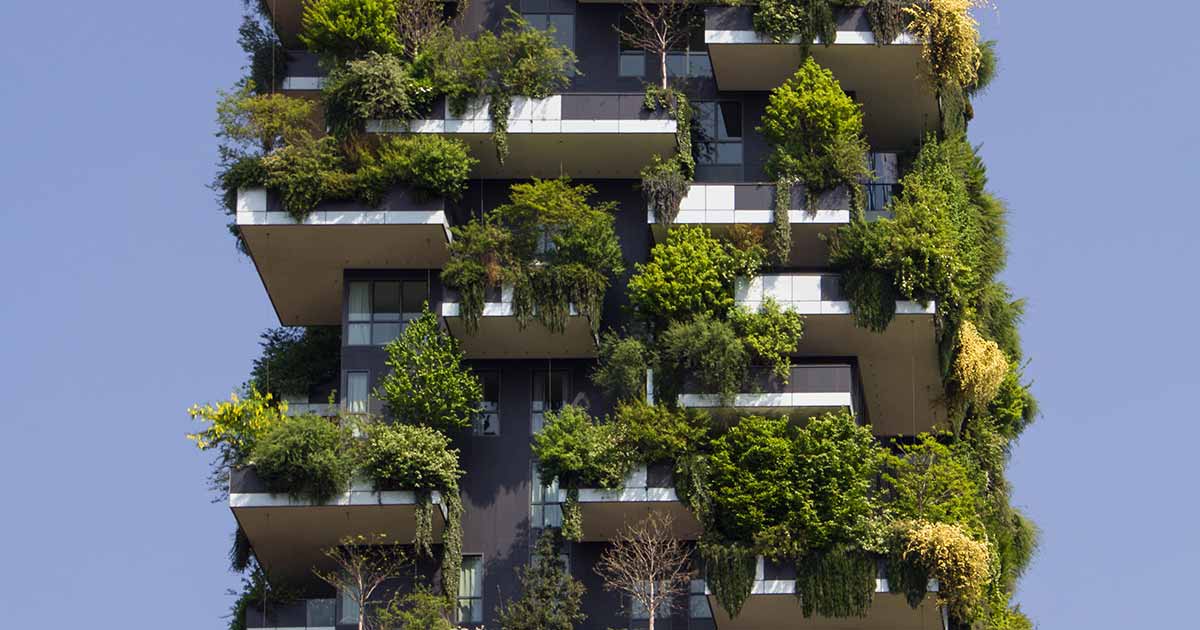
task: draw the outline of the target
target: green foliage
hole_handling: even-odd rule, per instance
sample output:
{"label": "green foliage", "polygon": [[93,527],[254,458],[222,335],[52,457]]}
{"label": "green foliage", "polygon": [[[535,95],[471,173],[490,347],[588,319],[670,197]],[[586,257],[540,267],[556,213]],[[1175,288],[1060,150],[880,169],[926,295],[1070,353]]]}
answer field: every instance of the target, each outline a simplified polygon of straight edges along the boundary
{"label": "green foliage", "polygon": [[548,480],[557,478],[561,486],[571,488],[619,488],[632,468],[634,454],[626,443],[620,423],[596,422],[583,408],[568,405],[559,411],[546,413],[545,427],[534,437],[532,447],[542,479]]}
{"label": "green foliage", "polygon": [[450,621],[451,609],[448,598],[434,593],[425,584],[418,584],[412,591],[402,596],[395,597],[376,614],[381,628],[403,628],[407,630],[455,630],[456,626]]}
{"label": "green foliage", "polygon": [[815,614],[828,618],[867,617],[876,587],[877,567],[875,558],[863,552],[842,546],[825,551],[811,552],[796,561],[796,596],[801,602],[802,615],[807,618]]}
{"label": "green foliage", "polygon": [[353,444],[350,430],[327,419],[308,414],[284,417],[278,422],[270,424],[254,445],[251,455],[257,473],[271,493],[286,493],[293,498],[310,500],[315,503],[323,503],[348,488],[354,463]]}
{"label": "green foliage", "polygon": [[728,540],[749,544],[767,540],[792,540],[790,552],[798,556],[806,550],[827,549],[834,545],[858,543],[876,508],[869,491],[881,459],[869,429],[857,426],[849,413],[836,413],[813,419],[803,428],[789,425],[786,419],[745,418],[713,443],[710,481],[716,530]]}
{"label": "green foliage", "polygon": [[962,525],[969,531],[982,531],[981,514],[983,510],[982,481],[978,469],[963,450],[950,447],[931,434],[921,434],[915,443],[899,446],[897,454],[889,454],[882,477],[890,494],[887,508],[891,514],[902,520],[921,520]]}
{"label": "green foliage", "polygon": [[430,197],[440,197],[450,200],[459,200],[466,188],[471,171],[478,162],[470,153],[468,147],[462,140],[429,134],[416,134],[408,136],[391,137],[381,142],[376,152],[365,154],[356,176],[361,190],[360,195],[371,205],[376,205],[389,188],[398,183],[409,184],[417,192]]}
{"label": "green foliage", "polygon": [[522,325],[535,318],[553,332],[563,331],[572,306],[590,321],[594,332],[598,332],[603,299],[613,277],[624,272],[623,257],[613,224],[614,203],[608,202],[592,205],[587,200],[596,192],[592,186],[571,184],[568,178],[513,184],[509,202],[491,211],[482,222],[474,221],[456,230],[449,261],[442,271],[443,283],[462,292],[461,313],[468,330],[475,330],[483,308],[485,288],[503,283],[513,285],[515,314]]}
{"label": "green foliage", "polygon": [[704,562],[706,582],[719,604],[733,617],[740,613],[741,608],[753,589],[755,576],[757,555],[751,547],[734,544],[720,544],[702,540],[698,545],[701,556]]}
{"label": "green foliage", "polygon": [[884,45],[891,44],[907,27],[908,17],[903,8],[911,4],[912,0],[869,0],[865,6],[875,40],[876,45]]}
{"label": "green foliage", "polygon": [[674,115],[676,120],[676,152],[671,156],[664,158],[656,154],[641,172],[643,196],[649,207],[655,211],[657,222],[665,227],[673,223],[678,213],[681,202],[690,189],[695,173],[695,159],[692,146],[692,128],[693,110],[685,94],[677,89],[646,85],[644,107],[649,111],[666,111]]}
{"label": "green foliage", "polygon": [[207,423],[204,429],[197,433],[186,435],[202,450],[215,450],[219,453],[218,465],[224,466],[244,464],[259,441],[270,428],[281,423],[287,404],[281,404],[269,393],[263,393],[252,387],[246,395],[231,394],[229,401],[211,405],[194,405],[188,409],[189,416],[194,420]]}
{"label": "green foliage", "polygon": [[243,573],[252,565],[252,549],[248,538],[242,528],[238,526],[234,533],[229,555],[230,566],[231,570],[237,573]]}
{"label": "green foliage", "polygon": [[768,260],[778,266],[787,266],[790,255],[792,242],[791,229],[791,219],[792,191],[797,182],[797,178],[791,175],[782,175],[776,182],[776,197],[772,215],[772,226],[767,239]]}
{"label": "green foliage", "polygon": [[897,524],[895,532],[895,552],[891,562],[898,568],[893,572],[901,588],[909,593],[911,604],[918,592],[924,592],[924,583],[919,578],[937,579],[939,583],[938,601],[947,608],[952,619],[961,622],[975,618],[984,604],[987,585],[992,576],[992,557],[987,544],[973,539],[958,525],[917,521]]}
{"label": "green foliage", "polygon": [[730,314],[731,322],[756,361],[771,367],[773,376],[785,385],[789,382],[791,367],[791,355],[796,349],[803,335],[803,317],[793,311],[781,309],[773,299],[768,298],[756,313],[742,307],[733,309]]}
{"label": "green foliage", "polygon": [[266,611],[289,604],[299,598],[299,592],[287,586],[272,584],[265,570],[255,564],[249,575],[242,578],[242,587],[240,593],[230,590],[229,595],[238,595],[230,611],[228,630],[247,630],[246,619],[246,613],[251,606]]}
{"label": "green foliage", "polygon": [[325,120],[332,132],[341,138],[363,132],[365,121],[370,119],[409,120],[417,117],[433,96],[432,85],[411,75],[409,65],[395,55],[378,53],[371,50],[364,58],[350,61],[330,74],[323,89]]}
{"label": "green foliage", "polygon": [[755,31],[769,36],[777,43],[787,43],[793,39],[798,40],[806,58],[809,46],[816,40],[828,46],[835,42],[837,30],[832,0],[759,0],[753,18]]}
{"label": "green foliage", "polygon": [[250,384],[258,390],[280,397],[286,396],[307,397],[312,388],[337,382],[340,368],[341,328],[334,326],[320,327],[285,327],[269,329],[260,335],[261,355],[254,360],[250,378]]}
{"label": "green foliage", "polygon": [[1001,383],[997,393],[988,406],[986,414],[1000,434],[1008,440],[1017,439],[1037,417],[1037,403],[1026,385],[1021,382],[1021,373],[1018,367],[1012,366]]}
{"label": "green foliage", "polygon": [[856,187],[859,181],[868,174],[865,158],[868,149],[862,133],[862,110],[844,91],[832,73],[809,58],[791,78],[771,92],[759,131],[773,148],[766,165],[768,175],[775,180],[799,179],[807,186],[810,200],[816,198],[816,193],[841,185]]}
{"label": "green foliage", "polygon": [[283,208],[298,221],[302,221],[322,201],[354,199],[357,191],[352,175],[344,169],[344,159],[336,140],[330,136],[281,147],[262,159],[266,171],[265,186],[280,192]]}
{"label": "green foliage", "polygon": [[735,280],[740,276],[753,276],[761,265],[762,251],[759,247],[745,251],[713,238],[705,228],[696,226],[681,226],[670,231],[666,242],[654,246],[649,263],[636,265],[635,274],[628,282],[628,295],[632,305],[643,319],[663,327],[672,322],[686,322],[699,314],[722,319],[734,305],[733,292]]}
{"label": "green foliage", "polygon": [[222,164],[226,165],[246,157],[262,157],[283,146],[310,141],[315,131],[312,125],[313,103],[305,99],[289,97],[281,94],[255,94],[256,84],[247,81],[231,92],[220,91],[217,109],[217,120],[219,145],[218,149]]}
{"label": "green foliage", "polygon": [[274,30],[272,21],[261,16],[248,12],[243,15],[243,20],[238,30],[238,43],[248,58],[247,71],[247,83],[253,85],[256,94],[269,94],[282,83],[282,79],[287,76],[288,55]]}
{"label": "green foliage", "polygon": [[592,374],[592,382],[603,391],[608,398],[617,401],[631,401],[644,399],[646,392],[645,384],[649,365],[648,351],[643,342],[635,337],[622,337],[611,331],[601,337],[599,348],[599,360]]}
{"label": "green foliage", "polygon": [[463,542],[463,534],[462,521],[464,510],[463,502],[459,492],[456,488],[449,492],[443,493],[442,497],[443,503],[446,508],[446,525],[442,535],[442,548],[441,579],[444,597],[451,598],[457,597],[459,590],[460,571],[462,562]]}
{"label": "green foliage", "polygon": [[496,616],[500,627],[506,630],[572,630],[586,619],[581,603],[585,589],[581,583],[570,575],[559,559],[559,546],[552,533],[547,532],[540,537],[533,551],[531,563],[518,570],[522,596],[515,600],[506,600],[496,608]]}
{"label": "green foliage", "polygon": [[664,404],[651,405],[641,400],[623,403],[616,408],[613,421],[619,427],[618,431],[638,461],[649,463],[673,461],[696,452],[708,442],[711,428],[709,419],[705,414],[691,410],[674,410]]}
{"label": "green foliage", "polygon": [[393,54],[403,52],[397,33],[397,13],[395,0],[308,0],[304,5],[301,21],[300,39],[307,49],[321,56],[323,60],[331,66],[363,56],[370,52]]}
{"label": "green foliage", "polygon": [[702,393],[718,395],[723,404],[730,404],[743,385],[749,366],[749,355],[744,344],[728,322],[713,319],[707,315],[699,315],[688,323],[673,322],[659,339],[659,366],[656,372],[656,394],[672,405],[683,389],[686,381],[693,381]]}
{"label": "green foliage", "polygon": [[475,414],[479,411],[483,393],[479,379],[462,363],[463,357],[456,339],[440,329],[438,317],[426,308],[421,317],[407,324],[402,335],[387,345],[389,373],[381,380],[376,395],[387,404],[389,411],[404,422],[429,427],[447,433],[469,427]]}
{"label": "green foliage", "polygon": [[978,94],[985,92],[997,74],[998,68],[998,60],[996,54],[997,41],[993,40],[979,42],[981,56],[976,78],[974,82],[965,87],[968,96],[973,97]]}
{"label": "green foliage", "polygon": [[449,439],[441,433],[428,427],[396,424],[379,423],[369,425],[360,460],[363,471],[374,481],[377,490],[411,490],[422,493],[455,491],[463,471],[459,465],[459,450],[451,448]]}

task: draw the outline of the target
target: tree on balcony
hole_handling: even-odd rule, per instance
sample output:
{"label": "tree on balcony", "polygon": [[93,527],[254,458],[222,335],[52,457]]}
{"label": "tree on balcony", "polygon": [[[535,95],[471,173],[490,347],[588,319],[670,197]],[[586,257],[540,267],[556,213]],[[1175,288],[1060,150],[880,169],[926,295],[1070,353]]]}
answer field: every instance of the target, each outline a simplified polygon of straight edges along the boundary
{"label": "tree on balcony", "polygon": [[649,630],[655,630],[657,617],[669,615],[687,593],[692,575],[688,551],[683,542],[674,537],[672,530],[672,516],[652,511],[645,519],[625,527],[605,550],[596,566],[596,571],[602,578],[606,590],[619,592],[629,599],[633,612],[647,615]]}
{"label": "tree on balcony", "polygon": [[668,89],[667,55],[671,51],[677,51],[687,44],[690,31],[697,20],[697,15],[693,9],[691,0],[637,0],[626,5],[625,16],[625,26],[614,27],[624,44],[632,48],[642,49],[654,55],[658,62],[660,73],[660,88],[664,90]]}
{"label": "tree on balcony", "polygon": [[385,582],[393,576],[401,575],[408,564],[408,558],[396,540],[392,540],[383,534],[349,536],[341,540],[339,545],[325,549],[323,553],[332,563],[334,568],[327,571],[314,571],[317,577],[341,593],[348,594],[357,606],[357,630],[379,630],[382,626],[371,610],[371,603]]}
{"label": "tree on balcony", "polygon": [[496,608],[496,616],[500,627],[506,630],[572,630],[587,618],[581,609],[581,600],[585,589],[581,583],[570,575],[559,556],[560,548],[554,532],[547,532],[540,537],[533,552],[530,565],[518,569],[522,595],[517,600],[507,600]]}

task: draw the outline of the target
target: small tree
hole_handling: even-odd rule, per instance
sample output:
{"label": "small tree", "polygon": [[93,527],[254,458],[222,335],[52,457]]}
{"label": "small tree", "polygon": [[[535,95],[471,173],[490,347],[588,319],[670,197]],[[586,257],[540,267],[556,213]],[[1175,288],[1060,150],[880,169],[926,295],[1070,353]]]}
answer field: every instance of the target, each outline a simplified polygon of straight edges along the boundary
{"label": "small tree", "polygon": [[376,618],[368,613],[367,606],[373,596],[388,578],[399,575],[408,561],[401,547],[384,534],[349,536],[341,540],[340,545],[323,550],[324,555],[331,560],[335,568],[329,571],[313,570],[316,576],[334,588],[351,596],[358,607],[357,630],[375,630],[382,627]]}
{"label": "small tree", "polygon": [[445,432],[467,428],[480,408],[483,392],[478,378],[462,364],[463,356],[455,339],[440,329],[437,316],[427,309],[420,318],[408,324],[403,334],[387,346],[388,358],[386,364],[391,370],[382,380],[376,393],[397,417],[403,421],[430,427]]}
{"label": "small tree", "polygon": [[573,630],[576,624],[585,620],[586,616],[581,609],[581,601],[584,590],[583,585],[570,575],[559,558],[555,534],[548,532],[540,537],[535,547],[531,564],[518,570],[522,593],[518,600],[508,600],[496,607],[496,616],[502,630]]}
{"label": "small tree", "polygon": [[693,23],[695,14],[691,9],[691,0],[636,0],[626,7],[626,27],[614,26],[622,41],[628,46],[642,49],[655,55],[659,63],[660,75],[660,87],[665,90],[668,86],[667,57],[668,51],[677,50],[687,43],[690,29]]}
{"label": "small tree", "polygon": [[595,570],[603,578],[605,589],[619,592],[629,597],[631,603],[641,606],[648,614],[650,630],[655,629],[655,618],[659,610],[669,610],[676,605],[677,599],[686,594],[691,576],[688,553],[682,542],[671,534],[672,516],[652,511],[645,519],[622,530],[612,544],[602,555]]}

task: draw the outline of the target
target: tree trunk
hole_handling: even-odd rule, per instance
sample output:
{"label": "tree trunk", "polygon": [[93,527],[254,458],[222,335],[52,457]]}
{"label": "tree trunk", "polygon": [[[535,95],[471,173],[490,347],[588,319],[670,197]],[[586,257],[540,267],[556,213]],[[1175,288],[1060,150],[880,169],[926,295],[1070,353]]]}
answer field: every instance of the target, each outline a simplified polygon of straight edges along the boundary
{"label": "tree trunk", "polygon": [[665,91],[668,87],[667,62],[667,52],[665,47],[659,51],[660,63],[661,88]]}

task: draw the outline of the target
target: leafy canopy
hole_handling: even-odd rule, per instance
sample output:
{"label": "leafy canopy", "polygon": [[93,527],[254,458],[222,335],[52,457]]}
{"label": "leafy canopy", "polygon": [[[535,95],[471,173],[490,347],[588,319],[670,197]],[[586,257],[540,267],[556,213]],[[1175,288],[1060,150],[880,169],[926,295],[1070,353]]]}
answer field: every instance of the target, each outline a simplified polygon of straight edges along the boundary
{"label": "leafy canopy", "polygon": [[250,456],[257,473],[271,493],[285,493],[295,498],[305,498],[317,503],[324,503],[348,487],[354,465],[354,444],[350,429],[325,418],[310,414],[283,416],[280,421],[270,424],[255,443]]}
{"label": "leafy canopy", "polygon": [[558,479],[562,486],[573,488],[589,487],[612,488],[620,487],[633,465],[633,453],[626,443],[620,424],[594,420],[583,408],[569,405],[557,412],[547,412],[544,428],[534,436],[533,449],[543,479]]}
{"label": "leafy canopy", "polygon": [[440,329],[438,317],[427,308],[418,319],[408,323],[401,336],[386,346],[388,374],[381,379],[377,394],[386,404],[390,412],[403,422],[424,426],[448,433],[469,427],[475,414],[479,411],[483,394],[479,380],[463,363],[463,355],[459,349],[457,340]]}
{"label": "leafy canopy", "polygon": [[450,441],[445,435],[430,427],[398,424],[376,423],[367,428],[367,438],[362,448],[361,461],[362,469],[374,482],[378,489],[397,490],[410,490],[426,493],[434,491],[457,491],[459,479],[463,473],[459,464],[459,450],[450,448]]}
{"label": "leafy canopy", "polygon": [[279,396],[307,397],[312,388],[337,382],[340,366],[341,332],[339,327],[270,328],[260,335],[261,355],[254,360],[250,378],[250,382],[255,389]]}
{"label": "leafy canopy", "polygon": [[793,311],[782,309],[773,298],[768,298],[757,311],[751,311],[743,307],[734,308],[730,314],[731,322],[755,360],[771,368],[773,376],[784,384],[788,383],[791,371],[791,354],[795,352],[803,334],[803,317]]}
{"label": "leafy canopy", "polygon": [[301,18],[300,39],[307,49],[319,55],[331,65],[361,57],[369,52],[386,53],[398,53],[402,51],[397,31],[397,9],[395,0],[307,0]]}

